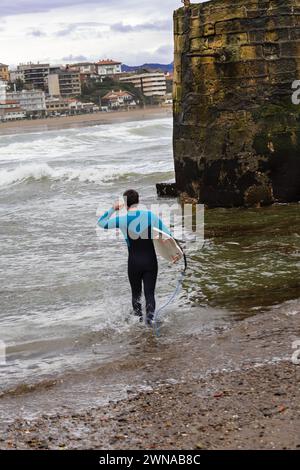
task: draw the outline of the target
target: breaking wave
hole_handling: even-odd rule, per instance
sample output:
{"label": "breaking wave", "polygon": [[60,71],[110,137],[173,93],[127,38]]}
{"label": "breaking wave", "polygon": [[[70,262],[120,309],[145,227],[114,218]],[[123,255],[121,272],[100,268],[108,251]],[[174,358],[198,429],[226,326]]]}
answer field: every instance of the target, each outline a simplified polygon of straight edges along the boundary
{"label": "breaking wave", "polygon": [[115,172],[110,169],[84,168],[58,168],[54,169],[44,162],[43,164],[21,165],[13,170],[4,170],[0,171],[0,187],[4,187],[25,182],[32,180],[36,181],[47,180],[59,181],[60,180],[77,180],[81,182],[102,183],[112,181],[121,175],[116,170]]}
{"label": "breaking wave", "polygon": [[[57,168],[53,168],[45,162],[40,164],[21,165],[12,170],[4,170],[0,171],[0,189],[23,183],[46,181],[74,181],[76,180],[83,183],[108,184],[119,179],[124,179],[136,176],[141,176],[139,172],[129,172],[124,169],[120,168],[114,170],[111,168],[99,168],[93,167],[81,168],[69,168],[63,167]],[[148,171],[144,172],[144,176],[151,175],[156,172],[153,168],[149,168]],[[168,172],[166,170],[162,172],[168,176]]]}

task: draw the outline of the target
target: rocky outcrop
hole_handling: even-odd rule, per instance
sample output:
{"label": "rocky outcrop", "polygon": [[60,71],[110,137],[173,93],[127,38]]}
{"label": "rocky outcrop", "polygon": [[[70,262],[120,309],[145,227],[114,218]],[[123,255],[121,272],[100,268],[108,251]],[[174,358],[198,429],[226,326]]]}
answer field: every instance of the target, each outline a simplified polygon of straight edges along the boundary
{"label": "rocky outcrop", "polygon": [[200,4],[193,4],[188,8],[181,8],[174,13],[175,40],[174,89],[174,154],[177,187],[180,193],[184,193],[211,207],[249,206],[260,204],[270,204],[275,201],[286,202],[300,201],[300,106],[292,104],[292,82],[300,78],[300,0],[213,0]]}
{"label": "rocky outcrop", "polygon": [[156,184],[157,193],[159,197],[175,198],[179,195],[178,194],[176,183],[160,183]]}

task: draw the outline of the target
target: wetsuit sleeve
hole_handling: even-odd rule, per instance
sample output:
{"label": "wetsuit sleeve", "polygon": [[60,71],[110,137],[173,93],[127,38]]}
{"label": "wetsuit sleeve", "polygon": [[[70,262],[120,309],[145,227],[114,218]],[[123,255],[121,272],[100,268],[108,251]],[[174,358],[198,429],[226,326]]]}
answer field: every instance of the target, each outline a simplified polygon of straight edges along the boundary
{"label": "wetsuit sleeve", "polygon": [[169,229],[157,215],[153,214],[151,214],[152,226],[152,228],[156,228],[167,234],[172,237],[173,236]]}
{"label": "wetsuit sleeve", "polygon": [[117,229],[121,230],[123,234],[127,244],[128,244],[127,227],[127,217],[125,216],[119,216],[119,215],[113,218],[111,218],[114,213],[116,212],[114,208],[112,208],[100,217],[97,223],[97,225],[105,230]]}
{"label": "wetsuit sleeve", "polygon": [[114,218],[110,217],[115,213],[115,209],[111,207],[111,209],[103,214],[98,220],[98,221],[97,225],[102,228],[106,230],[120,228],[120,217],[118,216]]}

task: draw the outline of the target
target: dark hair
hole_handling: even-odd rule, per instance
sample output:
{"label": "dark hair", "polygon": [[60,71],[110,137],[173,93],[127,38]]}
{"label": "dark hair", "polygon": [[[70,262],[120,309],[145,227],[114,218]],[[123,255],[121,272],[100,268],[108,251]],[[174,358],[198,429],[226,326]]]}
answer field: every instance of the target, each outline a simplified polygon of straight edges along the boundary
{"label": "dark hair", "polygon": [[124,198],[128,208],[139,203],[139,194],[137,191],[130,189],[132,190],[127,190],[123,195]]}

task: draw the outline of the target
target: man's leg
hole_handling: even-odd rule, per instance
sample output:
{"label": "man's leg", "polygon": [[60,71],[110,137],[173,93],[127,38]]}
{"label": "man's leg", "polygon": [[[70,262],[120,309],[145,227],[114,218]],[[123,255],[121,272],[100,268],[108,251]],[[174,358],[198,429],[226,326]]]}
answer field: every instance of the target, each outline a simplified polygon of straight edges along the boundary
{"label": "man's leg", "polygon": [[142,310],[141,298],[142,294],[142,277],[140,273],[136,271],[135,271],[134,267],[129,265],[128,268],[128,275],[131,287],[132,293],[132,301],[133,311],[135,315],[139,317],[141,321],[143,317]]}
{"label": "man's leg", "polygon": [[155,294],[155,290],[157,278],[158,271],[156,267],[154,270],[150,271],[146,271],[143,275],[144,291],[146,302],[146,322],[150,325],[152,321],[155,313],[156,307]]}

